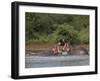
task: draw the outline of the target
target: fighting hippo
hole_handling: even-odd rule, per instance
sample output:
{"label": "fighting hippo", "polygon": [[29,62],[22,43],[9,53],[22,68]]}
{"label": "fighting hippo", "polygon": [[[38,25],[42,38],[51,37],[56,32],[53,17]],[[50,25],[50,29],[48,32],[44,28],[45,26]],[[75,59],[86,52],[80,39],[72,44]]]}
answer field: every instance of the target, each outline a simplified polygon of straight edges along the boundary
{"label": "fighting hippo", "polygon": [[73,46],[75,47],[71,47],[71,49],[69,53],[70,54],[74,55],[74,54],[78,55],[89,54],[89,52],[88,48],[86,48],[82,46]]}

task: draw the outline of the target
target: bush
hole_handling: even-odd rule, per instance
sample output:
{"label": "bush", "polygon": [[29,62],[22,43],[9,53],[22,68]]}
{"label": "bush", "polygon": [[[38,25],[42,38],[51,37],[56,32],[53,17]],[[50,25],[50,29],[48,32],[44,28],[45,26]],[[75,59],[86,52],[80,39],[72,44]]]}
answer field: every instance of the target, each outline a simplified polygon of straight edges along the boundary
{"label": "bush", "polygon": [[84,30],[85,31],[82,30],[79,34],[79,39],[82,44],[89,44],[89,35],[88,31]]}
{"label": "bush", "polygon": [[88,32],[89,24],[89,16],[81,15],[75,15],[59,14],[52,14],[44,13],[46,14],[40,13],[32,13],[26,12],[25,17],[25,36],[26,40],[24,41],[27,43],[49,43],[49,42],[53,43],[58,41],[63,38],[67,40],[68,40],[69,43],[74,44],[82,43],[83,44],[88,44],[89,42],[89,36]]}
{"label": "bush", "polygon": [[58,29],[56,30],[57,36],[57,41],[58,41],[63,38],[67,40],[70,44],[74,44],[78,42],[78,33],[74,28],[74,27],[65,23],[61,25],[58,25]]}

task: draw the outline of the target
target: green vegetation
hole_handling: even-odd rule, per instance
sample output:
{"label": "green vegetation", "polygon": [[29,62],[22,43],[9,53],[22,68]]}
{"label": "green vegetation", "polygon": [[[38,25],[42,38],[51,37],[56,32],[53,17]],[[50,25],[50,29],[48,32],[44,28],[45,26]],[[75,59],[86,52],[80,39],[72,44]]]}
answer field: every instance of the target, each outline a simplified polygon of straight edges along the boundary
{"label": "green vegetation", "polygon": [[63,38],[67,39],[68,40],[70,44],[88,44],[89,42],[89,16],[87,15],[75,15],[59,14],[55,14],[39,13],[32,13],[26,12],[25,16],[25,20],[26,32],[25,31],[26,39],[26,44],[33,43],[54,43],[58,41]]}

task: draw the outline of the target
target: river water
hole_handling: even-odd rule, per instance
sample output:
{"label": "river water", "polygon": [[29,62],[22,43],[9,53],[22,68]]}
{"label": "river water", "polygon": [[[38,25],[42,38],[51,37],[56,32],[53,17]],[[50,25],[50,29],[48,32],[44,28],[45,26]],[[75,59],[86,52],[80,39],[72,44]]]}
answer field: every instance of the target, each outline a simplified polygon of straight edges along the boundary
{"label": "river water", "polygon": [[25,67],[28,68],[32,68],[47,67],[56,67],[71,66],[80,66],[89,65],[89,55],[68,55],[64,56],[66,55],[56,56],[35,56],[29,55],[27,54],[25,58]]}

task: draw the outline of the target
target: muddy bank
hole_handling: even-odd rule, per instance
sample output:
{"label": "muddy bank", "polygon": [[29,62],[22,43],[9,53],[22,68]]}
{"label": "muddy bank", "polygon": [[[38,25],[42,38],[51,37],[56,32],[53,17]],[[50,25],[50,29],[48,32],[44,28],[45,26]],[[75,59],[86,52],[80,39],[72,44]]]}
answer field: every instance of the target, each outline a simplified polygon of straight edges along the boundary
{"label": "muddy bank", "polygon": [[[39,43],[41,44],[37,43],[33,43],[35,44],[26,45],[26,49],[25,50],[26,54],[31,55],[54,55],[52,51],[52,47],[53,48],[55,44],[51,43],[46,43],[48,44],[44,43]],[[83,55],[88,54],[89,54],[89,47],[85,45],[72,45],[74,46],[70,45],[71,50],[70,51],[68,54],[71,55],[76,55],[85,54]],[[57,54],[60,55],[62,54]]]}

